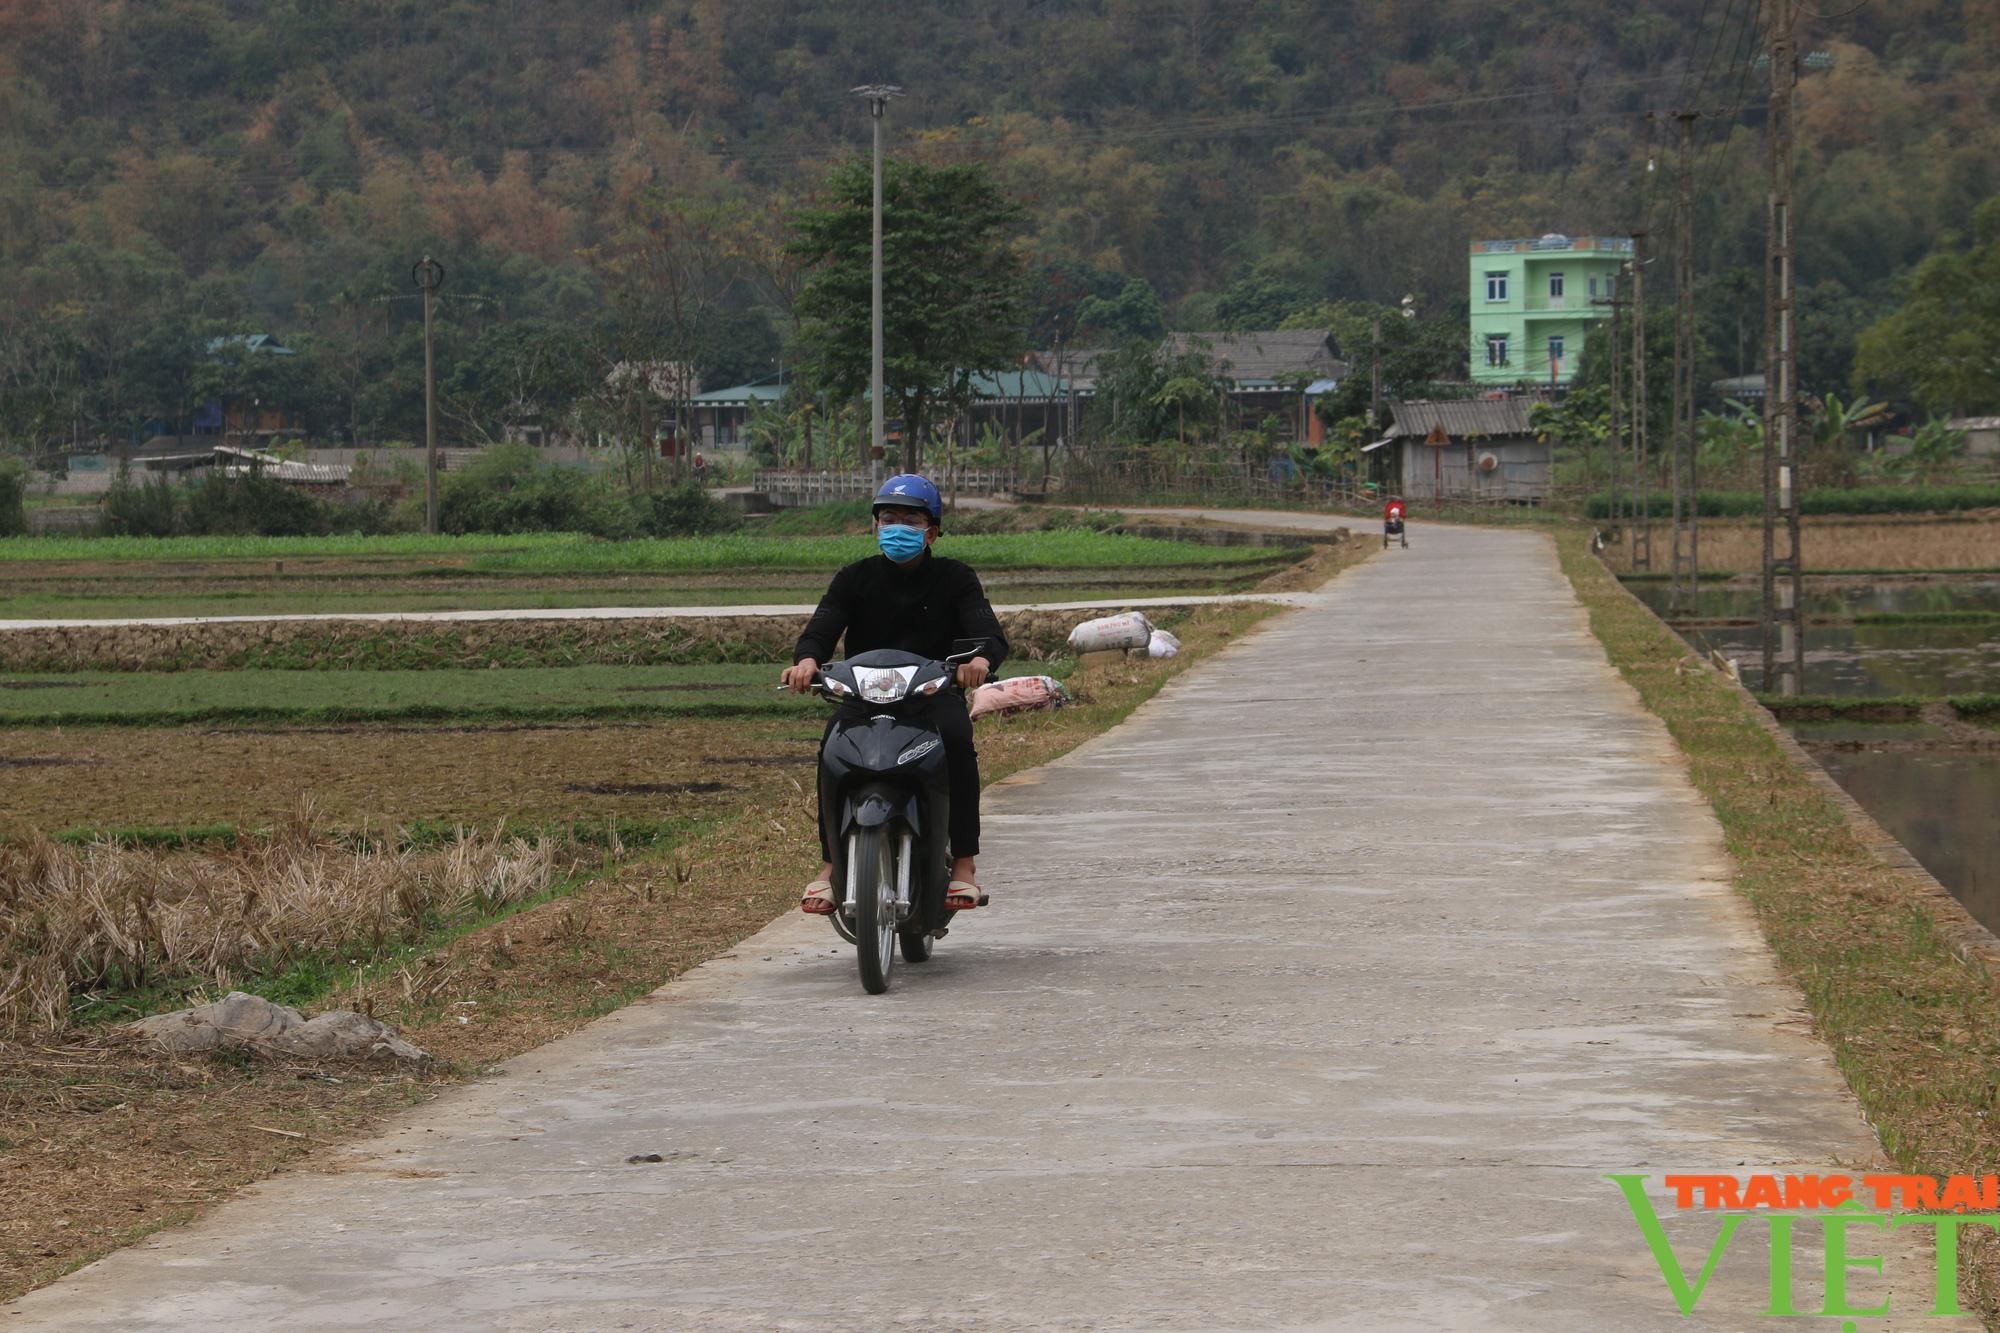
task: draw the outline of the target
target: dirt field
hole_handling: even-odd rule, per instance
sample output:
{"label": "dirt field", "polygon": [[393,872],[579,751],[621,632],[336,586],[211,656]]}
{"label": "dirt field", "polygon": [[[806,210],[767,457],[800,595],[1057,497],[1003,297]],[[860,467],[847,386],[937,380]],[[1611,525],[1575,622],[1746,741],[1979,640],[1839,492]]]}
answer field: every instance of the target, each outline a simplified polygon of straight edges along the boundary
{"label": "dirt field", "polygon": [[[1872,519],[1810,518],[1802,519],[1801,544],[1807,570],[2000,569],[2000,514],[1985,512],[1960,515]],[[1754,572],[1762,568],[1762,528],[1760,520],[1703,520],[1698,525],[1700,563],[1703,573]],[[1604,559],[1617,572],[1630,572],[1629,525],[1606,529],[1609,542]],[[1664,571],[1670,558],[1671,523],[1654,523],[1653,570]]]}
{"label": "dirt field", "polygon": [[665,724],[448,726],[0,731],[0,836],[22,837],[30,830],[139,825],[268,827],[309,799],[330,822],[350,829],[423,820],[484,823],[507,816],[531,822],[682,817],[731,809],[808,775],[819,728],[813,722],[707,721]]}

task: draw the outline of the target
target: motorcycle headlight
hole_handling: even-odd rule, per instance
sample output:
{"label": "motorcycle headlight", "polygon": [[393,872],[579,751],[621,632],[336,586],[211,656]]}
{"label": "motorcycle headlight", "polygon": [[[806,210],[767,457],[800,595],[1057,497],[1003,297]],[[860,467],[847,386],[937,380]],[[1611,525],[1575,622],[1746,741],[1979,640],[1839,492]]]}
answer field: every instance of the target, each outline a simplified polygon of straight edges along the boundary
{"label": "motorcycle headlight", "polygon": [[897,702],[905,696],[916,673],[916,667],[857,669],[855,675],[861,696],[865,701],[881,704]]}

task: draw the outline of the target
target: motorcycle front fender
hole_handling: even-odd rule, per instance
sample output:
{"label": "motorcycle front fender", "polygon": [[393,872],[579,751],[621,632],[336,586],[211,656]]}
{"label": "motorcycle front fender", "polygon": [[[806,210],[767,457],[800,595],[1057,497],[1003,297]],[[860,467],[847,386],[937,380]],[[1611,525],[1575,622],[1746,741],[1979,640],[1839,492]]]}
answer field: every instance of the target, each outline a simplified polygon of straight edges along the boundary
{"label": "motorcycle front fender", "polygon": [[882,786],[872,785],[855,794],[848,802],[842,833],[857,827],[865,828],[884,827],[900,817],[913,831],[920,831],[921,821],[914,794]]}

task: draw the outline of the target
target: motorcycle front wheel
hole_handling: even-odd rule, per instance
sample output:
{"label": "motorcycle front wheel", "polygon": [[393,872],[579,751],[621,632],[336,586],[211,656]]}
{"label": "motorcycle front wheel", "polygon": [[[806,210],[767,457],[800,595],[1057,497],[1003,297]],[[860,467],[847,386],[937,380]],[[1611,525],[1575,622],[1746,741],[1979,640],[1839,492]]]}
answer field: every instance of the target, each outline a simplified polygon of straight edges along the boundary
{"label": "motorcycle front wheel", "polygon": [[887,991],[897,947],[896,892],[896,868],[885,828],[859,828],[850,835],[848,870],[848,896],[854,907],[854,930],[859,970],[864,990],[873,995]]}

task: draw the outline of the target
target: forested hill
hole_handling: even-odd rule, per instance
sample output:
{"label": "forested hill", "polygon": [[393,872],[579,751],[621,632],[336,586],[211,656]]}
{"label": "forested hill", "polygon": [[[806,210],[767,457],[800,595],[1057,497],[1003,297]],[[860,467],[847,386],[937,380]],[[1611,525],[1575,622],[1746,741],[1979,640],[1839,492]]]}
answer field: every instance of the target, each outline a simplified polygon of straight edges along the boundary
{"label": "forested hill", "polygon": [[[408,291],[410,261],[428,248],[447,260],[455,291],[493,302],[485,317],[582,318],[604,301],[606,241],[664,199],[741,207],[745,236],[759,233],[837,157],[866,145],[867,115],[848,87],[885,79],[908,89],[890,112],[895,150],[983,156],[1026,203],[1034,259],[1069,276],[1061,291],[1116,294],[1127,275],[1149,279],[1182,325],[1261,324],[1327,299],[1416,297],[1439,314],[1463,302],[1465,241],[1476,235],[1627,231],[1646,209],[1663,229],[1672,156],[1646,111],[1700,105],[1701,259],[1711,323],[1721,329],[1761,265],[1763,160],[1756,0],[1607,4],[1592,0],[1014,0],[1010,3],[814,0],[0,0],[0,328],[45,327],[52,312],[116,311],[122,332],[215,319],[309,337],[339,299]],[[1836,19],[1805,18],[1801,43],[1834,59],[1802,84],[1801,257],[1809,336],[1833,360],[1889,301],[1891,280],[1960,228],[2000,177],[2000,0],[1876,0]],[[746,314],[730,371],[775,354],[775,334]]]}

